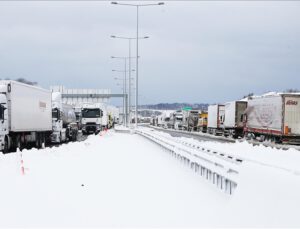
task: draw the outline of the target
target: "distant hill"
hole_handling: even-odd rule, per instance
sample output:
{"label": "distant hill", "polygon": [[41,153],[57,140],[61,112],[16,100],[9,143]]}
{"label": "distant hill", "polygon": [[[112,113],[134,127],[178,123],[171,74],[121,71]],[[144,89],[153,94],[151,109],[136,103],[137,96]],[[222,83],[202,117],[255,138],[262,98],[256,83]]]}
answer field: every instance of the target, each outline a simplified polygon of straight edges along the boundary
{"label": "distant hill", "polygon": [[142,109],[146,109],[163,110],[177,110],[181,109],[185,107],[191,107],[194,109],[201,110],[205,110],[205,112],[208,108],[208,106],[209,104],[202,103],[198,104],[199,103],[194,104],[186,103],[160,103],[158,104],[148,105],[144,105],[138,106]]}

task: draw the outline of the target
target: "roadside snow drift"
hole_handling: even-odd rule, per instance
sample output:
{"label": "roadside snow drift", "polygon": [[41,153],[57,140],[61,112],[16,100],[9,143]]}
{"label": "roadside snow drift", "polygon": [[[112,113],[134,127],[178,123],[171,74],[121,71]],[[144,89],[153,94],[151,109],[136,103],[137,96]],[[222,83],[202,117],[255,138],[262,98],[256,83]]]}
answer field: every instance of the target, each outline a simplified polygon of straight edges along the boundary
{"label": "roadside snow drift", "polygon": [[[158,146],[138,135],[119,133],[109,131],[96,136],[90,136],[86,141],[66,144],[61,146],[39,150],[35,149],[12,154],[0,155],[0,178],[1,182],[0,197],[0,227],[16,226],[23,227],[27,226],[50,227],[58,226],[62,227],[73,226],[85,227],[90,226],[141,226],[145,227],[160,226],[164,227],[187,226],[300,226],[300,220],[297,213],[300,205],[300,180],[297,174],[270,167],[260,166],[254,163],[243,163],[240,174],[238,188],[233,196],[226,195],[188,168],[181,164]],[[25,176],[21,172],[21,153],[25,168]],[[223,144],[225,149],[230,146]],[[249,155],[251,150],[247,149]]]}

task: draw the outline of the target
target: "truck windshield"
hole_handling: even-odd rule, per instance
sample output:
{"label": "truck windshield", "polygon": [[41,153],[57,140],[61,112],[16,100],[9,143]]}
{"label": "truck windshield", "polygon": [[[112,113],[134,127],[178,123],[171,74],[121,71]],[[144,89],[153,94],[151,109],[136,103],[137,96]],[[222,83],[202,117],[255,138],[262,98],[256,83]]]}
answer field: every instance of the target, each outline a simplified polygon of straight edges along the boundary
{"label": "truck windshield", "polygon": [[76,112],[75,114],[76,116],[76,120],[79,121],[81,117],[81,113]]}
{"label": "truck windshield", "polygon": [[4,111],[5,109],[3,105],[0,105],[0,120],[4,120]]}
{"label": "truck windshield", "polygon": [[53,119],[58,120],[59,118],[59,110],[56,108],[52,110],[52,117]]}
{"label": "truck windshield", "polygon": [[100,109],[98,108],[94,108],[96,109],[83,109],[82,112],[82,117],[85,118],[96,118],[100,117]]}

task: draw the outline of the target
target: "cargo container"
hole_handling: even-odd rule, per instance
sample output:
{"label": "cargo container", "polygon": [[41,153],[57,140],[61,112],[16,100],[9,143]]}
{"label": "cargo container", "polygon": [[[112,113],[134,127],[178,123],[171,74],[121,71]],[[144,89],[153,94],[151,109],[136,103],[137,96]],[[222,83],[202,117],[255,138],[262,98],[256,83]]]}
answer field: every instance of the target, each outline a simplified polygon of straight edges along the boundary
{"label": "cargo container", "polygon": [[34,86],[29,85],[10,80],[0,80],[0,138],[0,147],[3,152],[14,151],[18,148],[26,147],[32,143],[39,148],[43,146],[49,138],[52,130],[51,91]]}
{"label": "cargo container", "polygon": [[258,137],[262,140],[268,139],[276,142],[296,144],[300,144],[300,94],[281,93],[277,93],[277,94],[261,96],[252,98],[248,100],[248,106],[246,112],[247,117],[247,121],[246,126],[244,130],[247,136]]}
{"label": "cargo container", "polygon": [[225,103],[225,110],[224,129],[223,134],[226,136],[230,136],[235,138],[239,137],[243,137],[244,123],[245,125],[244,118],[245,113],[247,106],[247,102],[245,101],[231,101],[233,102],[229,102]]}
{"label": "cargo container", "polygon": [[225,114],[225,106],[222,104],[217,104],[215,105],[209,105],[208,108],[208,120],[207,129],[208,133],[216,135],[221,135],[223,132],[223,125]]}

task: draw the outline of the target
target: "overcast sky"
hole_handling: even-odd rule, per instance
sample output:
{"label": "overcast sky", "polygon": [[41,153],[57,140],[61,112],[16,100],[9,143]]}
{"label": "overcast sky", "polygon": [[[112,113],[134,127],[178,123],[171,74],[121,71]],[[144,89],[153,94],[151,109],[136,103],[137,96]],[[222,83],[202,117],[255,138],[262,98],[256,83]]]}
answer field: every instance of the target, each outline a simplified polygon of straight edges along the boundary
{"label": "overcast sky", "polygon": [[[300,2],[269,1],[265,2],[251,1],[175,2],[166,1],[164,6],[145,7],[140,9],[140,35],[151,37],[140,41],[140,91],[142,103],[177,102],[207,103],[223,102],[238,99],[251,91],[258,94],[270,91],[279,91],[291,88],[300,88]],[[110,35],[129,36],[136,36],[136,10],[132,7],[112,5],[108,2],[81,2],[75,1],[57,2],[24,2],[16,1],[10,2],[0,1],[0,78],[16,78],[23,77],[29,80],[36,81],[42,86],[48,88],[52,85],[63,85],[69,88],[111,88],[112,92],[119,93],[120,89],[113,78],[123,74],[111,72],[112,69],[124,70],[124,63],[120,60],[111,59],[110,56],[128,56],[128,44],[127,40],[111,39]],[[135,43],[131,51],[135,54]]]}

